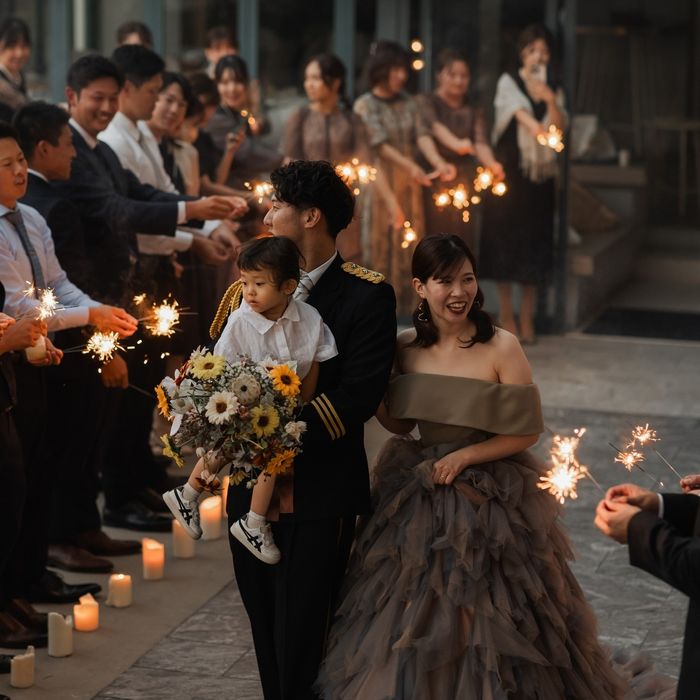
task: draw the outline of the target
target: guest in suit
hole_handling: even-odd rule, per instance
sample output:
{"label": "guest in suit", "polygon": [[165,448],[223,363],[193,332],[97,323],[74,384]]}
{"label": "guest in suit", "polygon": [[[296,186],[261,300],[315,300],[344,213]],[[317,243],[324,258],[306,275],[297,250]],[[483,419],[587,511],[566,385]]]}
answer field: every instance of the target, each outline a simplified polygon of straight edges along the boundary
{"label": "guest in suit", "polygon": [[688,596],[690,601],[687,615],[677,700],[696,700],[700,684],[700,498],[692,494],[657,494],[632,484],[622,484],[610,488],[597,507],[595,525],[606,535],[622,544],[628,544],[630,563],[652,574]]}
{"label": "guest in suit", "polygon": [[[98,134],[106,128],[116,113],[123,79],[117,67],[105,57],[87,54],[74,62],[69,71],[66,91],[71,115],[69,122],[77,155],[72,164],[70,177],[67,181],[53,183],[60,195],[72,201],[79,209],[97,295],[102,300],[122,300],[128,304],[136,293],[141,293],[148,280],[138,279],[136,233],[173,236],[177,225],[190,221],[226,217],[232,210],[228,200],[215,197],[195,200],[173,193],[167,193],[138,181],[135,175],[122,167],[118,157],[108,145],[97,140]],[[142,484],[107,478],[104,484],[106,492],[105,523],[140,530],[169,530],[169,518],[138,501],[136,495]],[[135,443],[142,444],[141,433],[134,435],[131,423],[120,406],[124,392],[112,392],[108,411],[111,438],[104,441],[103,474],[118,475],[125,463],[124,455],[133,452]],[[126,389],[129,384],[129,370],[123,357],[116,355],[113,361],[103,367],[102,379],[109,388]],[[216,242],[202,236],[195,236],[192,246],[204,259],[218,261],[223,253]],[[149,430],[150,420],[144,429]]]}
{"label": "guest in suit", "polygon": [[[113,568],[112,562],[100,557],[137,553],[142,548],[139,541],[112,540],[101,528],[101,519],[96,503],[99,490],[98,447],[104,432],[105,388],[91,358],[81,353],[66,354],[63,362],[46,373],[48,404],[59,409],[48,423],[46,444],[50,447],[45,457],[52,465],[54,475],[51,500],[49,563],[53,566],[73,571],[106,572]],[[59,262],[72,280],[89,293],[95,289],[78,208],[56,191],[50,181],[66,181],[70,175],[71,163],[75,154],[67,113],[57,106],[42,102],[32,102],[19,110],[14,120],[22,149],[29,164],[28,188],[21,202],[35,208],[47,221]],[[76,347],[85,343],[88,331],[76,328],[59,331],[55,339],[60,348]],[[80,431],[73,430],[75,425],[83,426]]]}
{"label": "guest in suit", "polygon": [[[356,516],[370,510],[369,479],[364,443],[364,423],[374,414],[385,392],[394,355],[396,333],[395,298],[392,288],[383,281],[383,276],[342,260],[336,249],[335,238],[351,221],[354,203],[352,194],[328,162],[295,161],[272,172],[273,206],[264,221],[272,234],[290,237],[300,249],[307,266],[294,297],[315,306],[336,339],[339,355],[321,365],[316,397],[303,408],[300,419],[308,425],[303,442],[303,452],[295,461],[292,502],[293,512],[283,513],[272,527],[275,541],[281,551],[281,563],[273,568],[250,556],[237,540],[230,540],[236,577],[251,624],[265,700],[314,698],[312,689],[324,651],[325,640],[352,543]],[[250,490],[234,486],[229,490],[228,511],[230,525],[249,511]],[[212,327],[212,337],[218,337],[230,310],[241,301],[236,282],[224,298]]]}
{"label": "guest in suit", "polygon": [[30,33],[27,25],[22,19],[15,17],[8,17],[0,25],[0,119],[10,121],[15,111],[27,102],[27,91],[25,78],[22,72],[30,56],[31,48]]}
{"label": "guest in suit", "polygon": [[[0,539],[0,647],[13,648],[23,648],[30,644],[46,644],[46,628],[40,624],[38,629],[33,629],[12,615],[13,610],[17,614],[16,605],[12,601],[12,592],[7,585],[9,581],[8,563],[21,532],[22,518],[26,495],[26,482],[21,444],[14,420],[13,410],[17,402],[17,395],[14,371],[14,363],[18,353],[34,345],[47,330],[44,322],[26,317],[18,322],[13,318],[0,312],[0,476],[3,486],[0,496],[0,525],[3,535]],[[0,674],[11,657],[0,654]],[[0,281],[0,310],[4,308],[5,290]]]}
{"label": "guest in suit", "polygon": [[[46,319],[47,329],[52,332],[91,324],[104,331],[114,331],[125,337],[133,333],[137,322],[122,310],[98,302],[71,283],[56,258],[50,231],[45,221],[37,211],[17,201],[25,194],[27,183],[27,166],[15,129],[0,122],[0,274],[6,293],[5,310],[15,318],[28,317],[37,318],[39,301],[36,290],[51,288],[62,309]],[[22,446],[27,492],[33,494],[23,509],[20,537],[10,557],[6,584],[14,595],[52,602],[64,602],[74,599],[74,594],[64,590],[65,584],[46,571],[48,544],[51,461],[44,458],[42,449],[48,415],[45,394],[45,377],[43,369],[21,359],[15,366],[18,390],[23,399],[14,409],[14,417]],[[40,364],[51,365],[60,362],[62,353],[45,337],[46,354]],[[34,291],[27,293],[27,279],[33,283]]]}

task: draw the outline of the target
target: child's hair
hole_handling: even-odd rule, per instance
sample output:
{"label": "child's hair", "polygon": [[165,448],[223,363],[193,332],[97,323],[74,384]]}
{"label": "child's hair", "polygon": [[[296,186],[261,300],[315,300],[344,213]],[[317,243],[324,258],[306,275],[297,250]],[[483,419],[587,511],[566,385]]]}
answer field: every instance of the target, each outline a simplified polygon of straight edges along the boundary
{"label": "child's hair", "polygon": [[270,236],[251,240],[241,246],[238,259],[238,266],[241,271],[250,271],[269,270],[275,283],[280,286],[286,281],[292,279],[298,282],[300,278],[300,268],[303,258],[297,246],[291,239],[281,236]]}

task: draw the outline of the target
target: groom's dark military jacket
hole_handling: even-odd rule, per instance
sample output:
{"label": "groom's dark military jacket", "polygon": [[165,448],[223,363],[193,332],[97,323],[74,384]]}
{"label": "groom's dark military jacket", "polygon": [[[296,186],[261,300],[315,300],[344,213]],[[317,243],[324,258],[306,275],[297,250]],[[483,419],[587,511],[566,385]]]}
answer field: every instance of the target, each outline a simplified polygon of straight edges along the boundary
{"label": "groom's dark military jacket", "polygon": [[[380,274],[352,263],[345,263],[338,254],[333,262],[313,288],[306,302],[316,308],[335,337],[339,355],[322,363],[315,398],[303,408],[299,419],[307,422],[307,431],[303,439],[303,451],[294,462],[294,518],[305,519],[362,514],[370,510],[368,465],[364,447],[364,423],[373,416],[385,393],[395,353],[396,333],[395,296],[392,288]],[[224,295],[211,328],[211,338],[216,340],[224,327],[229,314],[241,304],[241,284],[237,281]],[[235,518],[248,511],[251,490],[237,486],[231,503]]]}

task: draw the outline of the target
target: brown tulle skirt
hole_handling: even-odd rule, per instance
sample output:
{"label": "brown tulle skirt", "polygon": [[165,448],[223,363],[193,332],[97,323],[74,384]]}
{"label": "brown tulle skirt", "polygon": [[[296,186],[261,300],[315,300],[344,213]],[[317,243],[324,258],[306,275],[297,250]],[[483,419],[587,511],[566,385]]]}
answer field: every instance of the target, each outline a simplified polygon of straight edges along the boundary
{"label": "brown tulle skirt", "polygon": [[566,561],[572,558],[571,544],[557,522],[559,506],[553,497],[536,487],[541,466],[529,452],[465,470],[451,486],[434,485],[430,477],[433,462],[466,442],[425,447],[414,439],[395,437],[386,444],[375,468],[374,513],[361,525],[339,609],[330,634],[328,650],[317,684],[323,698],[375,700],[434,700],[561,699],[598,700],[624,698],[627,684],[615,670],[597,640],[596,619]]}

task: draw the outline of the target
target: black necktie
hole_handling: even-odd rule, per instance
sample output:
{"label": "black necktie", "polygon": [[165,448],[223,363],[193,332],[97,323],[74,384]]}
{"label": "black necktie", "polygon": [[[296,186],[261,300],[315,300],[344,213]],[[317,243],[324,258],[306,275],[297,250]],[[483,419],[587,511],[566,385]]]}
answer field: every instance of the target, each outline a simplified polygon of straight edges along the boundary
{"label": "black necktie", "polygon": [[19,209],[5,213],[5,218],[13,225],[19,237],[26,255],[28,256],[32,272],[34,286],[37,290],[46,288],[45,280],[38,255],[30,239],[24,224],[22,215]]}

